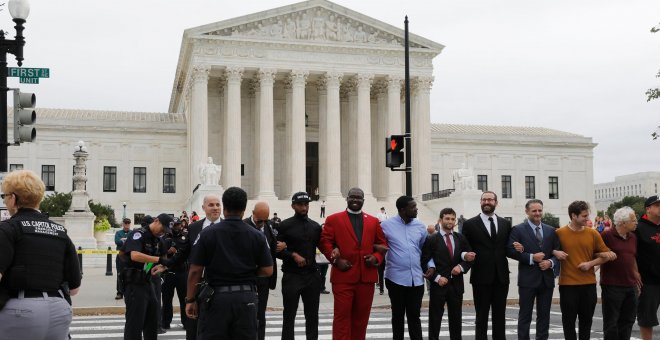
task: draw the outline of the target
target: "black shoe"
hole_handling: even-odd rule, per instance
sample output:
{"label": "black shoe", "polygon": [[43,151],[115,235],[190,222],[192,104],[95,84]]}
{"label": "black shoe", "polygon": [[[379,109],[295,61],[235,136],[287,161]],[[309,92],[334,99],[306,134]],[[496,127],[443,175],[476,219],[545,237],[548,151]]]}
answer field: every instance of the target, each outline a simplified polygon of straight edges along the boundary
{"label": "black shoe", "polygon": [[384,295],[384,292],[382,291],[381,290],[379,294],[381,295]]}
{"label": "black shoe", "polygon": [[167,331],[164,329],[163,328],[159,328],[157,331],[158,334],[165,334]]}
{"label": "black shoe", "polygon": [[171,325],[163,325],[162,328],[167,330],[168,329],[172,328],[169,326]]}
{"label": "black shoe", "polygon": [[322,294],[330,294],[330,292],[326,290],[322,290],[321,293]]}
{"label": "black shoe", "polygon": [[117,293],[115,297],[115,300],[119,300],[123,299],[123,294],[121,293]]}

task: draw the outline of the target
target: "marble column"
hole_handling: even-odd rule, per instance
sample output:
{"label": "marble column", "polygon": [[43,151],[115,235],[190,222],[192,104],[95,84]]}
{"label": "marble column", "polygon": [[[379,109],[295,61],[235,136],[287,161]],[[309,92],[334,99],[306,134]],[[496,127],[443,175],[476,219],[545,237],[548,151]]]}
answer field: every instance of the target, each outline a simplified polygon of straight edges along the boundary
{"label": "marble column", "polygon": [[357,186],[364,191],[365,198],[372,198],[372,188],[371,177],[372,173],[371,154],[371,100],[370,95],[371,83],[374,77],[374,74],[358,74],[357,77],[357,142],[354,149],[357,154]]}
{"label": "marble column", "polygon": [[372,185],[373,195],[379,200],[384,200],[388,198],[387,193],[387,184],[389,168],[385,167],[385,140],[387,132],[387,84],[384,79],[380,79],[375,81],[372,87],[372,142],[372,168],[373,172]]}
{"label": "marble column", "polygon": [[290,79],[292,91],[291,100],[291,120],[287,121],[287,138],[289,141],[290,166],[289,164],[290,173],[290,188],[289,193],[292,195],[297,192],[306,190],[306,148],[305,125],[305,90],[306,80],[309,72],[305,70],[293,70],[290,75]]}
{"label": "marble column", "polygon": [[259,165],[257,169],[258,175],[258,200],[269,199],[275,199],[274,184],[274,131],[273,102],[273,88],[276,69],[259,69],[258,76],[260,86],[259,107],[259,112],[258,125],[259,129],[258,148]]}
{"label": "marble column", "polygon": [[[386,135],[388,136],[396,134],[404,134],[405,132],[401,124],[401,83],[403,77],[396,75],[390,75],[386,77],[387,87],[387,114]],[[403,172],[388,170],[387,179],[384,183],[389,201],[393,202],[402,195]]]}
{"label": "marble column", "polygon": [[327,147],[328,139],[327,129],[325,128],[327,119],[327,96],[326,79],[322,75],[315,83],[318,97],[318,119],[319,124],[318,133],[318,150],[319,154],[318,158],[319,162],[318,173],[319,200],[326,200],[327,186],[327,178],[328,174],[327,167],[327,155],[330,153]]}
{"label": "marble column", "polygon": [[421,196],[425,193],[431,192],[431,172],[430,168],[431,150],[430,109],[430,91],[433,80],[433,76],[421,76],[414,80],[413,88],[414,110],[411,110],[411,125],[413,161],[412,167],[413,171],[412,188],[413,196],[421,201]]}
{"label": "marble column", "polygon": [[342,77],[342,73],[334,72],[327,72],[324,77],[326,90],[326,104],[324,126],[321,126],[321,130],[325,130],[325,144],[321,147],[324,149],[325,159],[321,159],[320,167],[323,168],[326,174],[325,179],[325,200],[342,199],[341,186],[341,133],[340,110],[340,85]]}
{"label": "marble column", "polygon": [[243,75],[243,68],[234,66],[231,66],[226,68],[227,88],[227,104],[225,132],[226,137],[224,146],[225,150],[225,163],[223,166],[223,172],[225,172],[225,180],[224,187],[227,188],[234,186],[241,187],[241,163],[242,159],[241,154],[241,83]]}
{"label": "marble column", "polygon": [[[357,125],[357,113],[358,109],[357,90],[357,78],[351,77],[344,85],[347,96],[347,107],[346,114],[347,128],[346,130],[347,134],[345,150],[352,150],[357,144],[357,138],[358,134]],[[347,185],[344,189],[345,194],[351,187],[356,187],[358,182],[357,175],[359,171],[357,159],[357,152],[347,152],[347,167],[348,171],[347,176]]]}
{"label": "marble column", "polygon": [[190,160],[189,168],[192,181],[191,185],[194,186],[201,183],[197,169],[200,164],[205,163],[208,156],[208,84],[210,65],[193,65],[192,74],[191,102],[190,117],[190,129],[191,131],[189,148]]}

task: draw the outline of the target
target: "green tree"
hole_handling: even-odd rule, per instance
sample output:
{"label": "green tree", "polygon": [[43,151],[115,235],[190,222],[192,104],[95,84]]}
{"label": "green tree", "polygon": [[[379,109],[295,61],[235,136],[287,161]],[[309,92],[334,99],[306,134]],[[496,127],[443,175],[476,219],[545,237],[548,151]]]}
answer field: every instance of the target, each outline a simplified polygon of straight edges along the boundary
{"label": "green tree", "polygon": [[51,217],[59,217],[63,216],[70,206],[72,201],[72,197],[71,193],[61,193],[55,192],[54,194],[46,196],[42,201],[39,208],[40,212],[47,213]]}
{"label": "green tree", "polygon": [[542,222],[551,226],[557,228],[560,226],[560,222],[559,218],[548,212],[544,213],[541,220]]}
{"label": "green tree", "polygon": [[609,206],[607,210],[607,214],[611,217],[613,217],[615,211],[621,207],[628,206],[632,208],[637,216],[638,220],[645,212],[644,204],[645,200],[645,197],[631,196],[626,196],[621,200],[613,203]]}
{"label": "green tree", "polygon": [[93,200],[89,200],[89,205],[92,212],[96,217],[95,221],[95,225],[100,222],[103,218],[107,219],[107,220],[112,228],[118,228],[119,224],[116,221],[114,213],[114,209],[109,205],[105,205],[101,203],[94,202]]}

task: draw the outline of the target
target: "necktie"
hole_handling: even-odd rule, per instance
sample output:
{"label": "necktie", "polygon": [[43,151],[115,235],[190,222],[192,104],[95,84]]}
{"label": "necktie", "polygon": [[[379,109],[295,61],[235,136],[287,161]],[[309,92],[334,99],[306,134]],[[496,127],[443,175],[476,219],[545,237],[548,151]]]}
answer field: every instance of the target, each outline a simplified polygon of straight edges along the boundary
{"label": "necktie", "polygon": [[450,259],[453,258],[453,249],[452,244],[450,239],[451,233],[446,233],[445,235],[447,248],[448,248]]}
{"label": "necktie", "polygon": [[495,240],[496,236],[496,229],[495,224],[492,216],[487,219],[490,221],[490,234],[492,239]]}
{"label": "necktie", "polygon": [[540,231],[540,227],[537,226],[536,228],[535,235],[537,239],[539,246],[542,246],[542,241],[543,239]]}

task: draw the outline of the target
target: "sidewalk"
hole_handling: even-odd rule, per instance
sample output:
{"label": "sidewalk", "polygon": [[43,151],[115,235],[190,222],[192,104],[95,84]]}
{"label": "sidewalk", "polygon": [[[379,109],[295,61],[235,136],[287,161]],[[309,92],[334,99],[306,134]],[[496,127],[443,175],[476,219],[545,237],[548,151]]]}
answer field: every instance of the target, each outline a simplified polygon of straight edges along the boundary
{"label": "sidewalk", "polygon": [[[116,273],[113,267],[113,276],[105,276],[105,267],[87,266],[83,268],[84,273],[80,293],[73,297],[74,314],[79,315],[102,314],[123,314],[125,305],[123,300],[114,300],[116,292]],[[509,304],[518,304],[517,273],[517,263],[509,259],[510,277],[510,286],[508,296]],[[282,309],[281,280],[282,272],[278,271],[278,283],[275,290],[271,290],[268,302],[269,309],[276,310]],[[380,295],[376,287],[373,304],[373,308],[389,308],[390,302],[386,289],[384,295]],[[321,294],[320,311],[333,311],[333,298],[332,293],[327,295]],[[469,272],[465,278],[465,286],[464,303],[472,304],[472,287],[469,283]],[[330,270],[328,270],[326,289],[331,292],[331,285],[329,281]],[[425,292],[423,300],[424,305],[428,305],[428,292]],[[555,288],[554,300],[558,301],[559,296],[558,289]],[[278,270],[282,267],[278,259]]]}

